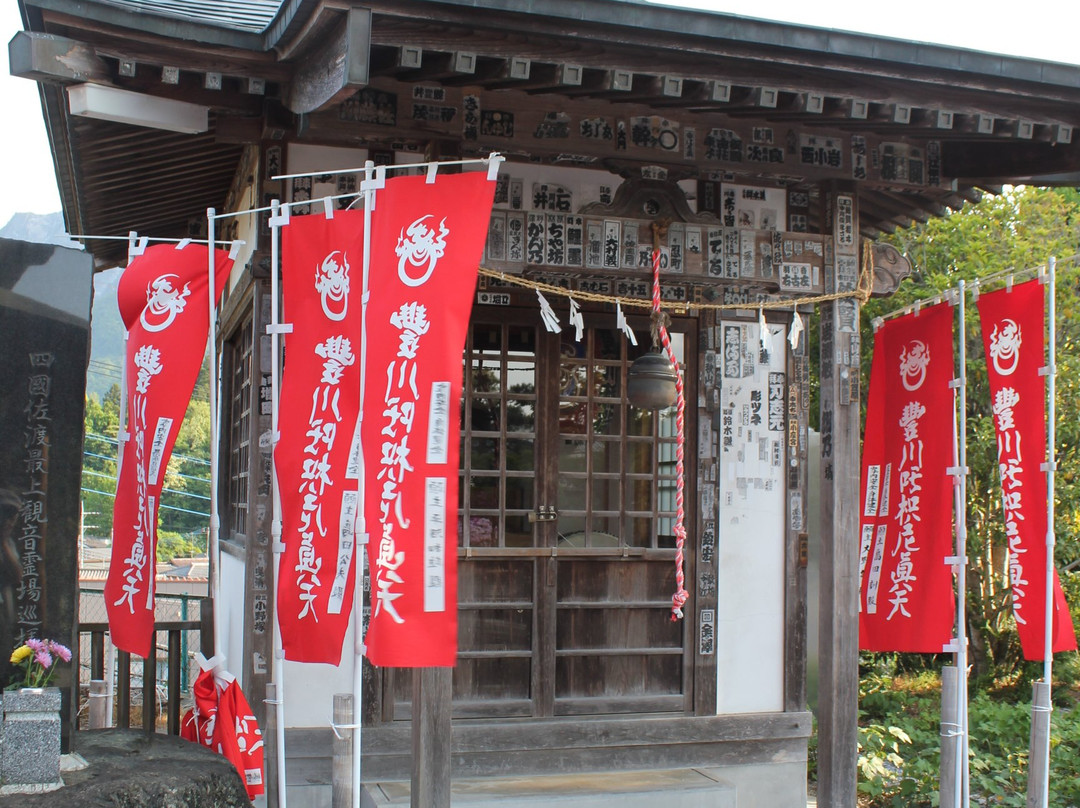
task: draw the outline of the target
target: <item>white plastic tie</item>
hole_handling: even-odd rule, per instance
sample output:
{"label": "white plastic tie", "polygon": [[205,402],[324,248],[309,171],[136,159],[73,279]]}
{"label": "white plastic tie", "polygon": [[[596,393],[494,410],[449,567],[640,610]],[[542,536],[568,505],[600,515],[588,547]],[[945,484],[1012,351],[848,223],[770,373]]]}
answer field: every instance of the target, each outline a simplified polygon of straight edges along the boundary
{"label": "white plastic tie", "polygon": [[327,220],[332,220],[334,217],[334,206],[333,197],[328,195],[329,196],[324,197],[322,201],[324,209],[324,215]]}
{"label": "white plastic tie", "polygon": [[293,323],[281,323],[275,324],[271,323],[266,326],[266,333],[270,335],[277,334],[289,334],[293,333]]}
{"label": "white plastic tie", "polygon": [[365,179],[360,182],[360,191],[372,191],[379,190],[385,187],[386,177],[386,166],[376,166],[374,169],[374,177],[370,179]]}
{"label": "white plastic tie", "polygon": [[283,227],[289,224],[290,220],[290,209],[288,205],[281,205],[280,201],[275,199],[271,203],[271,215],[268,220],[269,227]]}
{"label": "white plastic tie", "polygon": [[231,244],[228,256],[230,260],[235,261],[239,255],[240,250],[246,243],[246,241],[238,239],[232,241]]}
{"label": "white plastic tie", "polygon": [[425,184],[433,184],[435,183],[438,171],[438,162],[432,162],[427,164]]}
{"label": "white plastic tie", "polygon": [[357,723],[343,724],[338,724],[334,722],[332,717],[329,722],[330,727],[334,733],[335,737],[339,740],[346,740],[339,732],[339,730],[349,730],[362,729],[362,724]]}
{"label": "white plastic tie", "polygon": [[140,256],[144,253],[149,243],[149,237],[145,236],[139,238],[136,231],[129,231],[129,240],[128,253],[129,259]]}
{"label": "white plastic tie", "polygon": [[487,173],[487,177],[488,181],[496,181],[502,162],[506,159],[503,156],[496,152],[492,152],[487,159],[488,168]]}
{"label": "white plastic tie", "polygon": [[176,251],[181,251],[192,243],[192,240],[189,238],[183,238],[175,246]]}

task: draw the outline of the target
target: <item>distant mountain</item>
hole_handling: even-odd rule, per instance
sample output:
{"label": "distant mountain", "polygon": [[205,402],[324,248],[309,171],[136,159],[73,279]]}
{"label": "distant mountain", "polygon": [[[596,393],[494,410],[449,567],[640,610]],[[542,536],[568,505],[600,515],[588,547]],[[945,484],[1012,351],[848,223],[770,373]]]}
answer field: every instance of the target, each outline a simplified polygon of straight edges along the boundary
{"label": "distant mountain", "polygon": [[62,212],[48,214],[16,213],[0,231],[0,237],[34,243],[41,243],[74,248],[81,248],[81,244],[71,239],[66,232]]}
{"label": "distant mountain", "polygon": [[87,392],[103,398],[113,384],[120,384],[124,348],[123,343],[124,330],[117,303],[117,289],[122,270],[118,267],[96,273],[94,277],[94,293],[91,320],[91,354],[87,377]]}
{"label": "distant mountain", "polygon": [[[121,269],[113,268],[95,274],[91,329],[91,354],[87,377],[87,393],[103,397],[114,383],[119,385],[123,360],[123,328],[117,305],[117,288]],[[34,243],[41,243],[79,249],[83,246],[68,236],[65,229],[62,212],[48,214],[16,213],[0,231],[0,237]]]}

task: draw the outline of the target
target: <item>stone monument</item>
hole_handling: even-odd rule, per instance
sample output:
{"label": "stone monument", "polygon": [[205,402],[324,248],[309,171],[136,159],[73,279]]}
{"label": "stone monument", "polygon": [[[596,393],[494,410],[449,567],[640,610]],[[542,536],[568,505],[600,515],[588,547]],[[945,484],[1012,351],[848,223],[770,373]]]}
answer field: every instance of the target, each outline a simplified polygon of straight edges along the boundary
{"label": "stone monument", "polygon": [[[77,566],[84,413],[93,271],[91,256],[79,250],[0,238],[0,456],[0,636],[6,645],[0,649],[0,688],[18,673],[8,661],[13,649],[30,637],[47,638],[77,650],[78,591]],[[78,658],[59,666],[54,684],[60,689],[63,748],[69,751],[77,712]]]}

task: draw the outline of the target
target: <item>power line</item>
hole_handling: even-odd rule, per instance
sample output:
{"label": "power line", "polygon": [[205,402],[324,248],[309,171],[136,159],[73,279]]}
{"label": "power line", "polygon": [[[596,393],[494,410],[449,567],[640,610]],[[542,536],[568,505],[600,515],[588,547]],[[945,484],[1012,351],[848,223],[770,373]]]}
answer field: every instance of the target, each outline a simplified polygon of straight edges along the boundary
{"label": "power line", "polygon": [[[187,492],[169,488],[162,488],[163,492],[194,498],[207,501],[210,501],[210,497],[204,495]],[[84,469],[83,474],[101,477],[112,480],[115,476]]]}
{"label": "power line", "polygon": [[[169,505],[163,503],[159,503],[158,507],[161,508],[197,515],[209,518],[210,515],[207,513]],[[113,493],[81,487],[81,491],[85,493],[93,493],[107,496],[115,498],[115,493]]]}
{"label": "power line", "polygon": [[[179,472],[167,472],[182,478],[192,480],[197,482],[209,484],[211,478],[186,474]],[[84,457],[90,457],[109,461],[116,463],[118,459],[114,456],[109,456],[91,452],[84,450]],[[89,470],[86,470],[86,473],[93,473]]]}
{"label": "power line", "polygon": [[[84,432],[85,437],[102,441],[114,445],[118,445],[118,441],[116,438],[89,432]],[[209,460],[194,457],[173,452],[171,456],[203,465],[210,466]]]}

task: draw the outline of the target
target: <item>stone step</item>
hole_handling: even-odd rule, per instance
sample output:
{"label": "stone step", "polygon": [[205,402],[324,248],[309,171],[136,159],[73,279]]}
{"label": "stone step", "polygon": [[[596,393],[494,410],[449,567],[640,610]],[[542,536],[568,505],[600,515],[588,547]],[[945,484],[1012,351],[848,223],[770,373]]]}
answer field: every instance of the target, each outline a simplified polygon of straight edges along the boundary
{"label": "stone step", "polygon": [[[657,804],[670,808],[736,808],[735,787],[713,776],[692,768],[645,771],[518,777],[493,777],[460,779],[452,782],[451,805],[455,808],[538,808],[545,806],[572,806],[576,808],[654,808]],[[397,808],[410,805],[410,785],[407,781],[367,784],[363,802],[364,808]]]}
{"label": "stone step", "polygon": [[[654,808],[657,804],[670,808],[737,808],[735,787],[711,775],[692,768],[647,771],[519,777],[462,778],[452,782],[451,808],[540,808],[544,806],[572,806],[576,808]],[[410,805],[410,783],[393,781],[366,784],[361,808],[399,808]],[[288,789],[289,808],[331,808],[331,791],[329,785],[293,782]]]}

